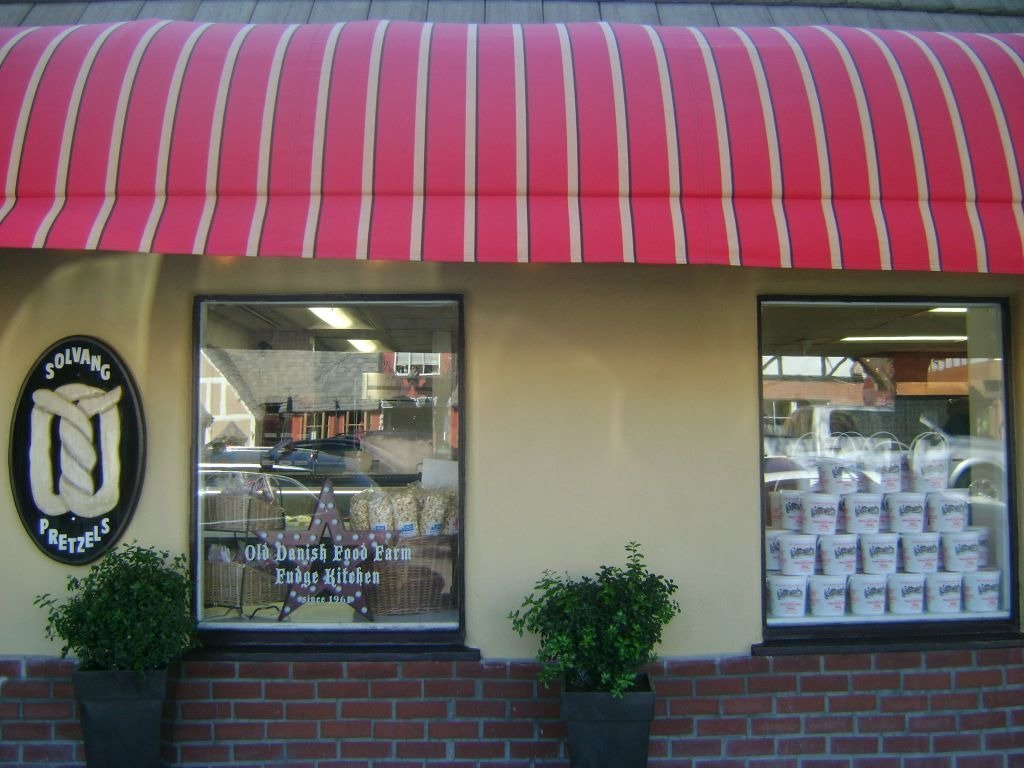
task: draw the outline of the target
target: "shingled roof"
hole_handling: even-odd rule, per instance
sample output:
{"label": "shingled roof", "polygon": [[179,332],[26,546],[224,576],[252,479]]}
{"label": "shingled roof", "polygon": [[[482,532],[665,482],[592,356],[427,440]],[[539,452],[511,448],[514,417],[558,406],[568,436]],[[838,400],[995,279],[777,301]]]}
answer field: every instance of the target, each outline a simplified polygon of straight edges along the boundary
{"label": "shingled roof", "polygon": [[721,0],[710,2],[687,0],[317,0],[39,0],[32,2],[0,1],[0,26],[58,25],[154,18],[217,22],[258,23],[319,23],[367,19],[484,23],[525,23],[591,21],[627,22],[671,26],[776,26],[830,25],[925,30],[988,32],[1024,32],[1024,2],[1018,0]]}

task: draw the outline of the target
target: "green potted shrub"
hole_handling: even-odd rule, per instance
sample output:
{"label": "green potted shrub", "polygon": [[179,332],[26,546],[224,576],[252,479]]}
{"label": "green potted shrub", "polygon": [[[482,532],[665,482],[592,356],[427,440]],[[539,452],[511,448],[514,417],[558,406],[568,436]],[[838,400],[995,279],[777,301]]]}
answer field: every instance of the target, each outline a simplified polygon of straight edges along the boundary
{"label": "green potted shrub", "polygon": [[673,596],[678,587],[671,579],[649,572],[637,542],[626,545],[627,561],[625,568],[605,565],[594,575],[575,579],[546,570],[520,608],[508,614],[514,629],[520,636],[527,632],[539,636],[540,681],[546,685],[560,679],[562,683],[561,715],[567,726],[571,766],[575,768],[629,768],[646,765],[650,727],[654,706],[654,691],[642,667],[656,660],[654,649],[661,640],[663,628],[681,611]]}
{"label": "green potted shrub", "polygon": [[61,657],[74,656],[79,662],[72,679],[81,717],[88,768],[159,766],[161,724],[168,666],[198,643],[191,611],[191,584],[184,555],[171,556],[167,551],[127,543],[116,548],[91,567],[84,577],[68,576],[66,586],[69,596],[63,602],[48,594],[37,596],[34,603],[47,611],[46,637],[62,643]]}

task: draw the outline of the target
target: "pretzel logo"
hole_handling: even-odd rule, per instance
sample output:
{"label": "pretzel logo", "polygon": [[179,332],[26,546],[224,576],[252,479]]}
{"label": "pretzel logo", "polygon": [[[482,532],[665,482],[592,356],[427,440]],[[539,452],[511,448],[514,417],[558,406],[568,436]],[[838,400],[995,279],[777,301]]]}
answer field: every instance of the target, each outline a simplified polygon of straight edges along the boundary
{"label": "pretzel logo", "polygon": [[[114,509],[119,502],[120,470],[120,416],[116,407],[122,396],[121,386],[107,391],[80,382],[58,386],[55,390],[37,389],[32,393],[31,433],[29,453],[30,484],[33,499],[40,512],[50,516],[61,515],[69,511],[83,518],[98,517]],[[60,440],[59,463],[54,494],[54,468],[52,464],[52,423],[55,418],[59,420],[57,430]],[[99,461],[102,480],[99,490],[95,488],[93,474]],[[98,436],[94,434],[93,418],[98,416]]]}

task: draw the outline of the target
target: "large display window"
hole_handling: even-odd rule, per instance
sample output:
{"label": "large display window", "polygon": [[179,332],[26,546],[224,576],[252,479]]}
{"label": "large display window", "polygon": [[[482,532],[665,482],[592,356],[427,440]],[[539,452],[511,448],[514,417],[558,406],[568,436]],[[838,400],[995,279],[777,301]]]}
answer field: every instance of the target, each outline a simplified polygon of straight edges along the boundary
{"label": "large display window", "polygon": [[766,638],[811,638],[914,633],[937,638],[1012,628],[1016,617],[1015,515],[1008,479],[1010,463],[1004,305],[985,301],[880,301],[763,299],[760,305],[764,600]]}
{"label": "large display window", "polygon": [[197,349],[195,519],[196,604],[200,628],[218,637],[266,633],[343,638],[387,634],[387,638],[460,637],[462,624],[460,412],[461,301],[447,297],[354,298],[338,300],[322,297],[293,299],[203,297],[196,301]]}

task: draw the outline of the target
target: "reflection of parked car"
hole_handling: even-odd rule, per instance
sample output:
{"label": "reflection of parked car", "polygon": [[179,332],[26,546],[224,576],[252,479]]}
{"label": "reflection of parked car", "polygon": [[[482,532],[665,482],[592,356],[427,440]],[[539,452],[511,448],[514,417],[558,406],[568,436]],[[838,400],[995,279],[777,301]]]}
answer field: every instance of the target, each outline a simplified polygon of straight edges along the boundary
{"label": "reflection of parked car", "polygon": [[[959,488],[971,488],[974,493],[995,498],[1005,498],[1005,446],[1000,440],[975,436],[948,434],[931,417],[920,411],[925,398],[917,398],[918,411],[916,417],[898,419],[893,408],[810,405],[797,410],[784,430],[766,431],[764,442],[764,480],[770,487],[807,484],[817,479],[816,458],[844,451],[861,451],[872,436],[893,433],[898,442],[909,448],[917,434],[930,433],[940,436],[948,448],[949,466],[948,486]],[[896,430],[894,423],[903,423],[904,429]]]}
{"label": "reflection of parked car", "polygon": [[313,440],[307,443],[308,447],[304,447],[288,438],[271,447],[234,446],[212,444],[205,449],[202,459],[202,467],[208,469],[229,468],[321,477],[360,471],[358,460],[312,446]]}

